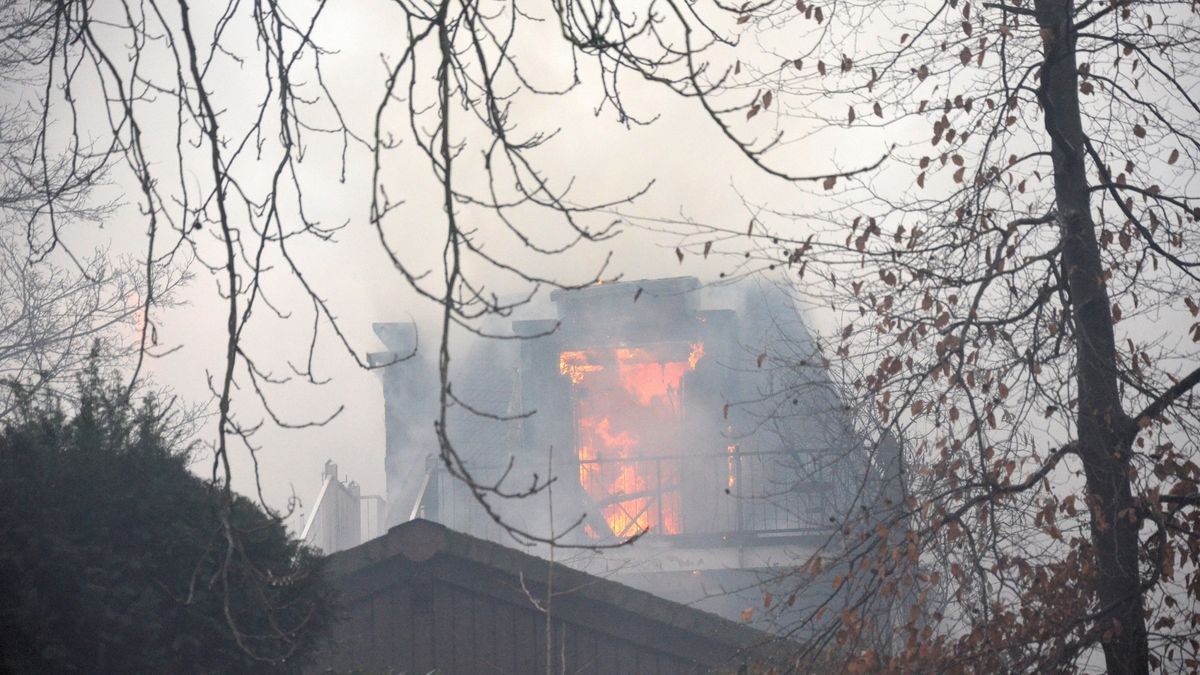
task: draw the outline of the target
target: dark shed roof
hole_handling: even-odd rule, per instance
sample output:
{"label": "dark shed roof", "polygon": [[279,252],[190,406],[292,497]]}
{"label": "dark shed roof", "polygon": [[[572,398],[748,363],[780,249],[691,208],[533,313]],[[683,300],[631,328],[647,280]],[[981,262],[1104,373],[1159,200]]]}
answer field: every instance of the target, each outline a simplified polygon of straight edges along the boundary
{"label": "dark shed roof", "polygon": [[[386,535],[330,557],[327,568],[343,595],[343,602],[351,615],[326,666],[424,672],[431,666],[443,673],[492,672],[523,672],[521,654],[507,654],[499,667],[497,658],[482,658],[491,647],[478,638],[497,626],[476,626],[464,631],[462,623],[511,623],[520,615],[531,615],[529,636],[508,632],[504,650],[530,651],[526,665],[541,663],[545,649],[546,616],[533,605],[545,598],[549,565],[547,560],[457,532],[430,521],[416,520],[392,528]],[[552,631],[571,635],[571,651],[581,650],[585,638],[592,657],[576,657],[573,672],[733,672],[749,660],[785,658],[788,648],[767,633],[601,578],[557,565],[553,567]],[[426,660],[414,655],[424,641],[443,640]],[[429,602],[427,613],[385,618],[381,613],[411,613],[418,602]],[[434,618],[438,607],[459,608],[457,618]],[[437,632],[438,621],[446,622],[448,637]],[[427,634],[418,623],[434,627]],[[391,598],[381,605],[380,597]]]}

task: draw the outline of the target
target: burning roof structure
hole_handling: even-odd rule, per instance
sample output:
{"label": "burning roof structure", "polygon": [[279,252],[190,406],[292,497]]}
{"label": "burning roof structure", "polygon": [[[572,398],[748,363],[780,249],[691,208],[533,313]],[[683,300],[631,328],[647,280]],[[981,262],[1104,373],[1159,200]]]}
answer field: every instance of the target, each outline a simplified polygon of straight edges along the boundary
{"label": "burning roof structure", "polygon": [[[827,545],[842,514],[882,495],[898,499],[898,473],[879,458],[899,454],[874,439],[871,453],[827,375],[821,358],[791,302],[766,285],[715,299],[692,277],[613,283],[551,294],[554,316],[514,321],[510,329],[522,339],[492,341],[452,364],[453,392],[465,404],[451,409],[447,428],[451,443],[479,482],[505,481],[515,491],[534,475],[553,476],[554,522],[544,495],[522,500],[491,499],[488,507],[506,521],[530,531],[563,533],[563,541],[583,546],[608,544],[645,532],[636,545],[576,560],[575,565],[597,573],[620,573],[622,581],[729,616],[740,615],[746,599],[713,590],[750,587],[782,566],[793,565]],[[381,369],[386,411],[387,524],[391,526],[421,517],[478,537],[504,541],[506,536],[461,482],[445,473],[433,429],[437,389],[434,367],[415,358]],[[403,324],[377,324],[374,329],[388,349],[371,357],[385,364],[416,349],[416,328]]]}

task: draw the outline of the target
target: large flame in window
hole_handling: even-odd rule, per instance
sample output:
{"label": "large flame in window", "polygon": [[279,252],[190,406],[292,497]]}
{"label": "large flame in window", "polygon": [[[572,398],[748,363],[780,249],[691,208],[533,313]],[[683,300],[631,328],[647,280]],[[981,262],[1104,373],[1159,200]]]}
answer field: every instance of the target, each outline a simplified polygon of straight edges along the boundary
{"label": "large flame in window", "polygon": [[[695,369],[705,353],[701,343],[661,343],[633,348],[593,349],[561,352],[559,360],[559,373],[571,381],[576,411],[576,451],[579,462],[580,484],[587,496],[596,504],[610,533],[623,538],[648,530],[671,535],[680,533],[680,494],[682,418],[682,387],[685,374]],[[595,528],[587,527],[588,534],[601,535]]]}

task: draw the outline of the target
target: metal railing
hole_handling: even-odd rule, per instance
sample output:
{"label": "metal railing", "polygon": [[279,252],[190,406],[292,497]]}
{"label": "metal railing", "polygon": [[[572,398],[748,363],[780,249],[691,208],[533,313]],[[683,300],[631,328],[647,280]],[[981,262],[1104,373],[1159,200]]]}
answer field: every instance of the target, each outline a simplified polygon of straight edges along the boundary
{"label": "metal railing", "polygon": [[[835,486],[836,458],[832,453],[767,452],[744,452],[735,448],[727,452],[631,459],[604,458],[582,461],[572,459],[572,465],[557,471],[556,503],[569,512],[573,498],[581,511],[589,513],[588,529],[602,538],[633,535],[642,525],[649,525],[649,536],[734,544],[749,539],[786,537],[828,532],[839,507]],[[417,515],[438,521],[454,529],[487,538],[501,536],[498,526],[474,499],[467,487],[439,467],[432,473]],[[507,518],[531,526],[544,512],[545,500],[534,498],[529,501],[496,505]],[[586,491],[580,481],[581,474],[605,485],[598,500],[595,482]],[[628,522],[637,524],[621,531]]]}

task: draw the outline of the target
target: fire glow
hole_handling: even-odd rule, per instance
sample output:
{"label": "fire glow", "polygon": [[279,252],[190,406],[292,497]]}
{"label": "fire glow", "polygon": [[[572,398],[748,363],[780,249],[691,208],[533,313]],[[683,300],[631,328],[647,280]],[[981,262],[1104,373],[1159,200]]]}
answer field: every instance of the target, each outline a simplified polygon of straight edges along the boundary
{"label": "fire glow", "polygon": [[[572,383],[576,407],[576,448],[580,466],[580,486],[598,507],[610,532],[617,536],[631,536],[650,529],[667,535],[680,533],[680,486],[679,443],[682,419],[681,393],[684,376],[695,369],[704,355],[703,343],[666,343],[640,347],[565,351],[559,355],[559,372]],[[586,530],[593,535],[595,527]]]}
{"label": "fire glow", "polygon": [[726,447],[728,456],[727,463],[728,472],[727,485],[727,491],[735,489],[736,484],[736,461],[737,445],[731,444]]}

